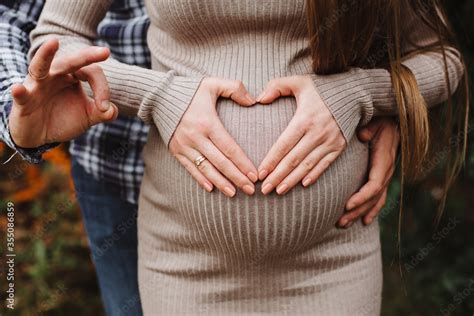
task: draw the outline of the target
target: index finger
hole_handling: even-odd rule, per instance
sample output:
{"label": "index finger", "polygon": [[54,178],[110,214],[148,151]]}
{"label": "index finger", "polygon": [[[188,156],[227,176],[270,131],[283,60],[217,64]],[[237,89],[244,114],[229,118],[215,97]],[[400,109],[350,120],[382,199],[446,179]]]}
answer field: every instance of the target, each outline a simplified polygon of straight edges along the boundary
{"label": "index finger", "polygon": [[46,77],[49,73],[55,55],[59,48],[59,41],[56,39],[51,39],[43,44],[37,51],[31,61],[29,67],[29,71],[31,75],[32,79],[36,80],[38,78],[42,78]]}
{"label": "index finger", "polygon": [[51,68],[54,73],[58,75],[63,75],[73,73],[86,66],[99,62],[106,60],[109,57],[110,53],[109,49],[104,47],[91,46],[83,49],[76,53],[70,55],[66,55],[61,57],[54,60]]}
{"label": "index finger", "polygon": [[254,183],[258,180],[257,173],[257,169],[241,148],[235,141],[225,128],[219,120],[217,127],[213,129],[209,136],[210,139],[219,150],[228,158],[233,162],[236,167]]}
{"label": "index finger", "polygon": [[391,177],[392,172],[392,168],[388,165],[384,159],[374,159],[370,167],[369,174],[368,182],[356,193],[350,198],[346,204],[346,208],[349,210],[353,209],[365,203],[373,198],[379,194],[387,185]]}
{"label": "index finger", "polygon": [[294,119],[292,119],[287,127],[267,154],[264,159],[261,163],[258,169],[259,175],[259,180],[264,180],[275,168],[278,164],[290,151],[300,140],[304,135],[305,132],[300,128],[300,124]]}

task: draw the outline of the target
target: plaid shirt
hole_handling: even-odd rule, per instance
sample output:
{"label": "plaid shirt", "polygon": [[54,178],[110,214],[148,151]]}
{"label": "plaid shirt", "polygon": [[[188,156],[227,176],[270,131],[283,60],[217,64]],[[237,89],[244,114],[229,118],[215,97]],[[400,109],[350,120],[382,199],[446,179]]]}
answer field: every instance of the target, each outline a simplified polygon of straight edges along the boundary
{"label": "plaid shirt", "polygon": [[[119,117],[116,121],[97,125],[71,143],[70,153],[87,172],[97,179],[118,187],[123,198],[132,203],[137,203],[139,190],[144,170],[144,164],[140,154],[146,141],[149,128],[137,118]],[[27,54],[30,47],[29,36],[30,31],[35,27],[44,4],[44,0],[6,0],[0,6],[0,137],[8,146],[15,150],[26,160],[32,163],[39,163],[44,152],[58,144],[48,144],[33,150],[26,150],[18,147],[12,142],[7,123],[12,104],[10,89],[13,83],[21,83],[27,73]],[[114,58],[122,62],[139,66],[150,68],[150,54],[147,46],[146,35],[149,24],[149,20],[145,12],[143,0],[114,0],[112,5],[106,17],[98,27],[99,38],[98,45],[109,47]]]}

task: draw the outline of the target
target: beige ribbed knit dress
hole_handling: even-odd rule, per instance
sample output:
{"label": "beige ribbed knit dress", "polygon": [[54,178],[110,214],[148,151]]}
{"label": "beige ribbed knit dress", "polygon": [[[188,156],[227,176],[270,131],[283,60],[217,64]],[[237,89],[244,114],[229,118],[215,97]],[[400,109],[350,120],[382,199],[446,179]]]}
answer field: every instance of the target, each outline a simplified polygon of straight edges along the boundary
{"label": "beige ribbed knit dress", "polygon": [[[367,180],[368,148],[353,137],[356,125],[368,122],[373,115],[396,113],[389,73],[382,69],[354,69],[346,73],[325,77],[313,76],[316,87],[336,119],[348,142],[347,149],[313,186],[306,189],[298,186],[284,196],[263,196],[258,185],[256,195],[249,197],[240,192],[232,199],[216,191],[207,194],[167,150],[167,145],[180,119],[190,102],[203,76],[214,76],[241,80],[253,95],[258,94],[270,79],[299,74],[311,74],[310,57],[298,54],[308,46],[304,0],[198,0],[147,0],[146,4],[151,21],[148,40],[153,57],[153,71],[121,64],[113,60],[101,63],[110,83],[113,101],[124,111],[136,113],[144,120],[157,126],[152,128],[143,154],[146,164],[139,205],[139,283],[144,315],[257,315],[266,313],[274,315],[377,315],[380,311],[382,276],[378,223],[365,227],[359,221],[348,230],[337,229],[334,225],[342,213],[345,202]],[[218,100],[218,113],[225,126],[257,166],[293,116],[296,106],[294,98],[282,98],[268,106],[240,107],[229,100]],[[98,36],[95,31],[111,2],[105,0],[48,0],[38,27],[33,33],[33,51],[51,35],[61,36],[62,54],[90,44]],[[405,63],[415,74],[428,105],[437,104],[447,97],[441,54],[428,53],[408,59]],[[450,77],[454,89],[462,72],[457,52],[448,51]],[[428,41],[428,36],[417,34],[416,41]],[[412,21],[406,27],[414,27],[418,22]]]}

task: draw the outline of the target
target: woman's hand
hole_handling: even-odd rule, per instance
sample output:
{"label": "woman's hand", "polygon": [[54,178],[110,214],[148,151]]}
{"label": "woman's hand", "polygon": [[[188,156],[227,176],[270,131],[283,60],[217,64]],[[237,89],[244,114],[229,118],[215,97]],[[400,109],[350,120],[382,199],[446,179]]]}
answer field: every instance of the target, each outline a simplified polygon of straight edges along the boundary
{"label": "woman's hand", "polygon": [[[232,197],[237,193],[234,184],[247,194],[252,195],[255,190],[254,182],[258,181],[257,174],[257,169],[231,136],[226,130],[218,116],[216,109],[216,103],[219,97],[228,98],[243,106],[249,106],[254,105],[256,101],[251,97],[240,81],[216,78],[204,78],[198,90],[171,139],[169,147],[170,151],[198,182],[201,186],[211,193],[214,185],[227,196]],[[206,158],[199,166],[195,165],[194,161],[201,155]]]}
{"label": "woman's hand", "polygon": [[[9,127],[12,138],[17,146],[27,148],[35,148],[47,143],[66,141],[70,140],[80,135],[93,125],[115,119],[118,113],[117,107],[109,102],[109,91],[107,81],[100,67],[93,64],[107,59],[110,53],[107,48],[91,47],[67,56],[57,57],[56,53],[59,48],[59,42],[55,40],[50,40],[40,47],[31,62],[28,75],[23,83],[13,85],[11,91],[13,98],[13,104],[9,119]],[[94,99],[88,97],[81,85],[80,80],[89,82],[94,94]]]}
{"label": "woman's hand", "polygon": [[282,96],[294,96],[298,105],[294,116],[287,127],[270,150],[258,168],[259,179],[264,181],[262,185],[262,194],[269,194],[275,187],[277,193],[281,195],[286,193],[300,181],[306,187],[314,183],[322,174],[336,159],[346,147],[346,142],[338,125],[316,90],[310,76],[295,76],[271,80],[256,101],[267,105]]}
{"label": "woman's hand", "polygon": [[400,137],[398,129],[392,118],[377,118],[358,131],[359,140],[366,142],[370,142],[370,153],[369,178],[367,183],[346,202],[346,213],[338,220],[338,227],[348,228],[357,220],[362,217],[363,223],[367,225],[371,224],[385,204],[387,196],[388,186],[395,170],[395,163]]}

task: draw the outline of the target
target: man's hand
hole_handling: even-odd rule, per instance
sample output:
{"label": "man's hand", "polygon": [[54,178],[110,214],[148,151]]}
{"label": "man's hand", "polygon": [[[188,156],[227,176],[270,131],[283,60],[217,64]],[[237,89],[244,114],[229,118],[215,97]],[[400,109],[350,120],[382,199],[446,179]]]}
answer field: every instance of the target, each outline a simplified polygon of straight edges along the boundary
{"label": "man's hand", "polygon": [[[93,125],[104,122],[114,120],[118,114],[117,107],[109,102],[109,90],[106,78],[100,67],[94,64],[105,60],[109,57],[110,52],[107,48],[90,47],[67,56],[57,57],[56,54],[59,48],[59,42],[55,40],[49,40],[39,49],[32,60],[29,69],[29,74],[22,84],[16,84],[12,86],[13,106],[9,118],[9,127],[12,138],[16,145],[25,148],[35,148],[47,143],[66,141],[70,140],[80,135]],[[94,99],[88,97],[81,85],[80,81],[88,81],[94,94]]]}
{"label": "man's hand", "polygon": [[346,213],[338,220],[338,225],[343,228],[349,228],[358,218],[362,217],[363,223],[367,225],[371,224],[385,204],[387,196],[387,189],[395,169],[395,163],[400,137],[397,126],[391,118],[377,118],[358,131],[358,136],[361,141],[366,142],[371,142],[370,151],[369,179],[367,183],[356,193],[350,198],[346,204]]}

